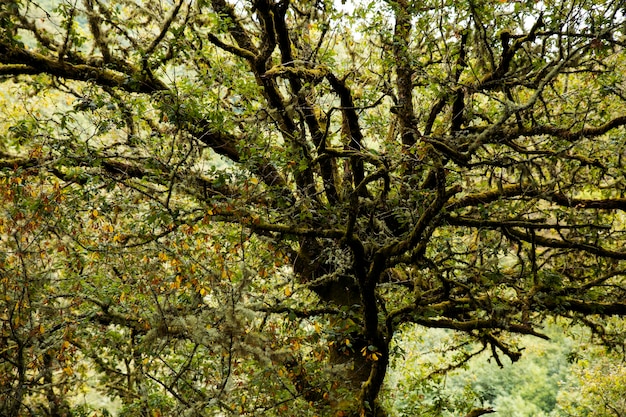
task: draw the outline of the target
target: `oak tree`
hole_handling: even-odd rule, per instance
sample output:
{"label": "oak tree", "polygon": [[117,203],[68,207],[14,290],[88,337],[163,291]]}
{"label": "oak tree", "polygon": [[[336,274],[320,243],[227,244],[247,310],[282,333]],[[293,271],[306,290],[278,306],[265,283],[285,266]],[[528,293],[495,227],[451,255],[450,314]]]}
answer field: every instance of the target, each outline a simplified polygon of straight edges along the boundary
{"label": "oak tree", "polygon": [[0,6],[0,168],[0,342],[0,413],[4,415],[80,415],[76,387],[91,387],[121,401],[121,415],[386,415],[378,400],[392,352],[394,335],[412,325],[451,329],[467,342],[446,369],[453,369],[485,350],[499,363],[521,357],[516,335],[544,336],[540,328],[546,318],[558,316],[589,327],[598,340],[612,347],[623,346],[623,337],[604,318],[626,316],[624,208],[626,125],[626,19],[623,1],[586,0],[508,1],[504,0],[340,2],[320,0],[111,0],[5,0]]}

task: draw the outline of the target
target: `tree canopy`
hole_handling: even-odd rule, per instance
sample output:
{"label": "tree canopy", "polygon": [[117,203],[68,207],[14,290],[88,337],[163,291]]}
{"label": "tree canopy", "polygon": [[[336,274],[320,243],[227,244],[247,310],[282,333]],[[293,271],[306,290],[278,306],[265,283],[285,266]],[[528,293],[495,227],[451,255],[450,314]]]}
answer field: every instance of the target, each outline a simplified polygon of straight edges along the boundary
{"label": "tree canopy", "polygon": [[583,0],[386,1],[230,0],[4,0],[0,6],[0,389],[0,415],[88,415],[70,399],[92,389],[120,402],[120,415],[386,416],[379,397],[391,359],[401,354],[392,340],[411,325],[456,331],[457,352],[440,372],[455,369],[484,351],[499,364],[521,358],[518,334],[546,338],[541,326],[550,316],[588,327],[597,340],[612,348],[624,347],[623,328],[607,318],[626,316],[625,152],[626,142],[626,19],[623,1]]}

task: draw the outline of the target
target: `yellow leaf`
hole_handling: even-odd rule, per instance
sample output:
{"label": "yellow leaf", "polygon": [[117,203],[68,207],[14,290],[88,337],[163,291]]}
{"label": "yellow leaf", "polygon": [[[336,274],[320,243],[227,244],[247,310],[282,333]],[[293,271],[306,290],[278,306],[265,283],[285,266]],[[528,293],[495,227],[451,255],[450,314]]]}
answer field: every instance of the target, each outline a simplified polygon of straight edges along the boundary
{"label": "yellow leaf", "polygon": [[171,283],[170,286],[171,289],[179,289],[181,285],[182,281],[182,277],[179,275],[177,275],[174,282]]}
{"label": "yellow leaf", "polygon": [[286,287],[284,291],[285,296],[289,297],[290,296],[292,295],[292,290],[288,287]]}

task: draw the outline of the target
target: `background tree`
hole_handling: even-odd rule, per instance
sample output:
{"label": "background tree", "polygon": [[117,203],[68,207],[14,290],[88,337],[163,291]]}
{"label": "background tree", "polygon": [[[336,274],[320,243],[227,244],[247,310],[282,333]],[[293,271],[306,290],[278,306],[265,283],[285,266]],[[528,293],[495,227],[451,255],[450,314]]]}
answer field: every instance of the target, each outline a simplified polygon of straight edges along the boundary
{"label": "background tree", "polygon": [[[475,409],[492,409],[500,415],[506,414],[516,417],[551,417],[575,415],[567,400],[591,397],[578,393],[589,385],[577,377],[589,363],[603,363],[600,352],[586,356],[587,362],[576,360],[584,349],[583,340],[590,340],[579,333],[575,339],[567,334],[581,331],[581,327],[573,326],[566,332],[563,326],[550,322],[542,329],[551,339],[545,340],[531,336],[522,337],[518,342],[524,346],[523,356],[515,363],[502,368],[490,357],[490,352],[484,352],[470,362],[454,370],[449,370],[450,363],[457,362],[459,357],[472,352],[473,346],[463,343],[459,346],[459,335],[444,329],[408,329],[393,341],[404,351],[402,357],[391,361],[382,398],[391,416],[455,416],[464,415]],[[620,362],[614,358],[607,362],[615,365]]]}
{"label": "background tree", "polygon": [[624,2],[618,1],[474,2],[366,2],[343,9],[333,2],[286,1],[52,1],[8,0],[0,5],[0,74],[3,84],[0,155],[3,200],[0,269],[2,276],[2,373],[0,399],[6,415],[79,413],[69,400],[71,388],[92,383],[121,400],[125,415],[230,413],[234,415],[386,415],[378,400],[389,363],[393,336],[410,324],[458,331],[459,345],[473,348],[451,359],[449,370],[487,350],[498,364],[521,357],[514,334],[542,336],[541,322],[552,315],[584,323],[606,345],[619,348],[624,341],[603,318],[626,315],[624,279],[624,89]]}
{"label": "background tree", "polygon": [[[626,381],[626,369],[624,363],[622,350],[618,351],[587,343],[577,343],[577,349],[573,350],[569,357],[572,369],[565,381],[557,399],[557,409],[560,415],[603,416],[616,416],[623,415],[626,410],[626,402],[622,394]],[[623,321],[611,319],[606,321],[606,326],[615,327],[623,329]]]}

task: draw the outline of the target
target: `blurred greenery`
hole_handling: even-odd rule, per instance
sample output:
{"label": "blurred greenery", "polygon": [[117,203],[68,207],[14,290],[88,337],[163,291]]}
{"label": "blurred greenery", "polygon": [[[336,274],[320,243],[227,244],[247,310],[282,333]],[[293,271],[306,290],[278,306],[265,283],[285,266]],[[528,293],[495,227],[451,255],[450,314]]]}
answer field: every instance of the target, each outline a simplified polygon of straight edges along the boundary
{"label": "blurred greenery", "polygon": [[[386,381],[385,395],[388,408],[395,417],[424,416],[459,416],[475,408],[494,408],[493,416],[528,417],[558,417],[575,416],[598,417],[623,416],[626,411],[626,365],[623,354],[592,343],[589,332],[582,328],[561,323],[550,322],[545,325],[544,332],[551,340],[544,340],[529,336],[520,337],[524,349],[521,359],[514,364],[507,360],[501,368],[488,352],[483,352],[468,363],[446,374],[433,373],[433,369],[443,369],[454,359],[448,350],[459,342],[457,336],[448,330],[423,328],[416,325],[407,329],[396,339],[397,356]],[[472,350],[472,346],[466,346],[467,352]]]}

